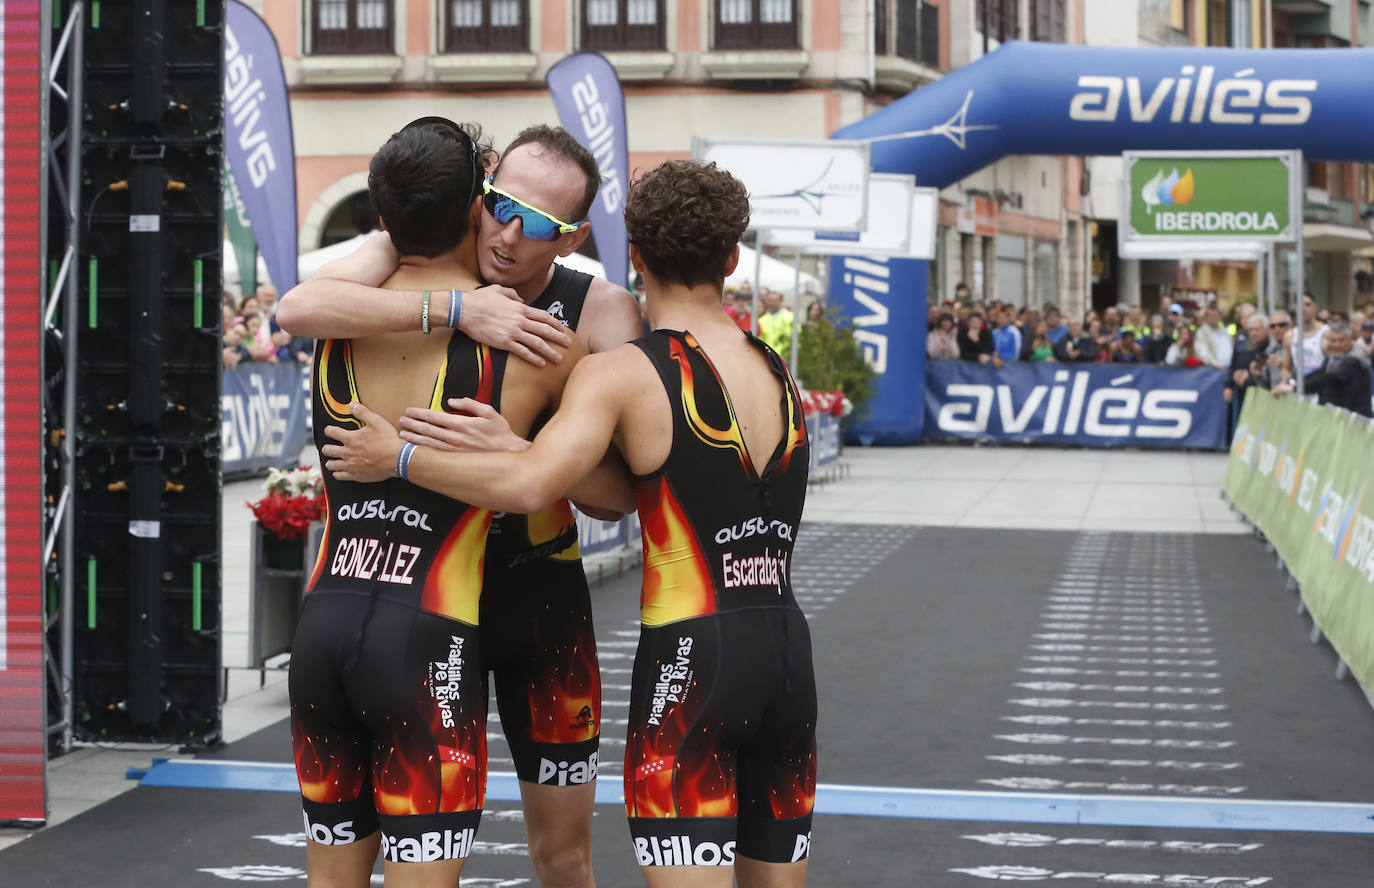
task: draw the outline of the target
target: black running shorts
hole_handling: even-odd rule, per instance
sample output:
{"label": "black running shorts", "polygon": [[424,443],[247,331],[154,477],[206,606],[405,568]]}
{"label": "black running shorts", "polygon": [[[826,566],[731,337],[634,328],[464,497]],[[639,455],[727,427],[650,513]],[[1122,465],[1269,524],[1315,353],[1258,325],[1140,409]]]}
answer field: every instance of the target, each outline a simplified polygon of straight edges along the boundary
{"label": "black running shorts", "polygon": [[640,865],[730,865],[737,854],[765,862],[786,863],[802,860],[808,855],[816,778],[816,696],[809,631],[802,612],[782,607],[739,610],[643,628],[632,680],[624,785],[635,855]]}
{"label": "black running shorts", "polygon": [[483,804],[486,760],[486,703],[475,627],[392,599],[351,592],[318,591],[307,596],[293,645],[289,678],[293,748],[309,839],[322,844],[346,844],[382,830],[382,856],[395,863],[465,858],[472,847]]}
{"label": "black running shorts", "polygon": [[588,587],[580,560],[536,557],[514,563],[500,563],[488,553],[479,618],[484,667],[492,673],[500,718],[519,780],[546,785],[564,786],[588,783],[597,777],[601,699],[600,675]]}

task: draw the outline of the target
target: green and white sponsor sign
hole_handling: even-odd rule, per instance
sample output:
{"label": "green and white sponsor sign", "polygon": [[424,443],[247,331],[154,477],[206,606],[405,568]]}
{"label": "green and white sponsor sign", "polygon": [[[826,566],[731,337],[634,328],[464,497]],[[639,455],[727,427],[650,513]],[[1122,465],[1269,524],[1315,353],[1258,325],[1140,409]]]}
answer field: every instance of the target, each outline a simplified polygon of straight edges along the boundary
{"label": "green and white sponsor sign", "polygon": [[1313,619],[1348,666],[1367,687],[1374,687],[1374,426],[1350,414],[1290,397],[1275,400],[1269,393],[1252,389],[1245,399],[1223,481],[1223,491],[1268,538],[1300,585],[1302,598]]}
{"label": "green and white sponsor sign", "polygon": [[1203,242],[1222,244],[1239,241],[1258,243],[1295,240],[1301,216],[1294,208],[1301,207],[1301,164],[1295,152],[1127,152],[1124,156],[1125,168],[1121,226],[1123,242]]}
{"label": "green and white sponsor sign", "polygon": [[256,293],[257,248],[250,222],[232,173],[226,168],[223,175],[224,193],[224,215],[226,236],[232,244],[240,277],[241,296],[245,298]]}

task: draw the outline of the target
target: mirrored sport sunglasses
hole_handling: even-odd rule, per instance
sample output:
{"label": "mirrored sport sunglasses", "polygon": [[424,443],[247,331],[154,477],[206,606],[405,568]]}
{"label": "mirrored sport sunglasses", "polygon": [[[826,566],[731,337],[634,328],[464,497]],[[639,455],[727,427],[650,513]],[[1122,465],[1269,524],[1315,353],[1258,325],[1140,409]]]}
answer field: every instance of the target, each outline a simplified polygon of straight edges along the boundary
{"label": "mirrored sport sunglasses", "polygon": [[576,232],[586,222],[568,223],[532,206],[497,188],[488,179],[483,182],[483,201],[487,210],[499,224],[504,225],[516,218],[520,218],[524,237],[541,241],[553,241],[562,234]]}

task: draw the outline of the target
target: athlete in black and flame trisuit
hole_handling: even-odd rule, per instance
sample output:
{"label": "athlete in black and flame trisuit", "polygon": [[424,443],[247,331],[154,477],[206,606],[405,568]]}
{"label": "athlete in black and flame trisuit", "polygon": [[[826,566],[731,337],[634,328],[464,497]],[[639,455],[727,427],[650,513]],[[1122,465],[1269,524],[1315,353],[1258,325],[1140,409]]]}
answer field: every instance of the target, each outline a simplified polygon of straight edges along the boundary
{"label": "athlete in black and flame trisuit", "polygon": [[[383,831],[383,858],[396,862],[466,857],[480,817],[485,783],[485,696],[477,634],[483,550],[492,513],[417,487],[399,478],[368,485],[345,485],[324,473],[328,517],[319,557],[312,573],[293,649],[290,677],[293,746],[310,838],[323,845],[344,844]],[[428,402],[439,408],[448,397],[474,397],[500,410],[506,356],[452,332]],[[325,340],[317,343],[312,390],[316,444],[328,443],[322,431],[329,424],[358,428],[348,405],[359,400],[353,354],[363,341]],[[389,381],[374,372],[368,382],[381,386]]]}
{"label": "athlete in black and flame trisuit", "polygon": [[[560,888],[592,888],[591,835],[600,716],[600,684],[590,606],[571,510],[565,500],[526,520],[512,513],[493,519],[481,616],[483,650],[500,652],[487,663],[520,784],[531,861],[540,884]],[[554,264],[577,249],[591,232],[589,226],[556,221],[585,219],[602,179],[595,158],[564,129],[537,125],[520,132],[502,156],[481,214],[477,258],[482,277],[493,285],[463,294],[461,329],[482,341],[511,349],[511,355],[533,361],[557,357],[550,344],[569,330],[590,354],[617,348],[640,333],[639,310],[625,289]],[[372,288],[396,269],[396,257],[386,237],[376,237],[347,259],[335,261],[284,297],[277,318],[289,331],[318,337],[370,335],[414,329],[415,315],[397,311],[394,294]],[[468,401],[456,408],[474,412],[481,428],[468,427],[464,435],[434,442],[466,450],[528,447],[497,414]],[[436,305],[448,309],[448,294],[435,293]],[[590,510],[585,499],[578,503],[598,518],[620,517]],[[634,507],[626,485],[627,502],[611,512]]]}
{"label": "athlete in black and flame trisuit", "polygon": [[633,674],[624,783],[637,860],[642,866],[718,864],[740,854],[777,864],[801,860],[808,851],[816,773],[815,744],[816,697],[807,624],[793,594],[790,575],[792,550],[806,492],[809,453],[799,396],[780,358],[757,339],[749,337],[780,383],[786,432],[764,464],[755,464],[747,451],[728,391],[693,334],[660,329],[635,342],[652,361],[672,406],[672,446],[659,470],[635,478],[645,554],[640,641]]}
{"label": "athlete in black and flame trisuit", "polygon": [[[645,554],[641,641],[633,682],[625,777],[626,799],[636,858],[652,888],[675,886],[800,886],[805,880],[816,775],[816,700],[808,629],[790,588],[791,551],[803,505],[809,452],[796,388],[778,356],[734,325],[719,307],[723,278],[738,263],[738,239],[747,226],[750,207],[742,184],[713,165],[669,160],[635,182],[624,210],[633,264],[644,276],[654,332],[630,345],[584,359],[569,378],[561,407],[523,453],[447,453],[423,446],[414,454],[409,476],[415,483],[468,502],[527,514],[546,506],[595,467],[606,445],[614,444],[635,476]],[[340,444],[322,449],[328,465],[343,480],[373,482],[391,476],[401,441],[395,430],[359,407],[369,424],[363,431],[327,430]],[[412,410],[402,424],[409,434],[434,438],[442,429],[462,430],[471,418]]]}
{"label": "athlete in black and flame trisuit", "polygon": [[[510,746],[517,777],[526,783],[562,786],[590,783],[597,775],[601,706],[600,674],[590,600],[572,508],[566,498],[535,514],[498,513],[490,529],[480,620],[486,671],[492,676],[501,725]],[[550,282],[532,306],[546,311],[576,332],[592,277],[555,264]]]}
{"label": "athlete in black and flame trisuit", "polygon": [[[486,693],[478,632],[484,551],[491,512],[435,494],[398,478],[370,485],[344,485],[326,468],[328,524],[293,646],[290,680],[293,746],[308,830],[307,861],[312,882],[365,886],[380,844],[390,884],[456,884],[480,815],[485,777]],[[575,342],[559,363],[537,368],[444,329],[318,342],[313,385],[316,443],[323,445],[326,425],[360,428],[366,420],[351,407],[363,397],[394,422],[412,404],[442,409],[450,398],[467,398],[499,410],[517,433],[526,433],[538,415],[556,407],[564,381],[584,351]],[[397,301],[414,299],[417,292],[473,285],[473,230],[483,166],[481,152],[466,131],[446,121],[418,121],[391,138],[371,161],[370,195],[405,257],[387,284]]]}

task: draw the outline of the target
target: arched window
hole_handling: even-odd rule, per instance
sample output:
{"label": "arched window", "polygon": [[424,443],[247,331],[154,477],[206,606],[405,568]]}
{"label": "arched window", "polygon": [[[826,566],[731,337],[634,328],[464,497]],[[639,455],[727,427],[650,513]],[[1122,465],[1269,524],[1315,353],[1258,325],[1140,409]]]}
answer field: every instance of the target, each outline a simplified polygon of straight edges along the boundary
{"label": "arched window", "polygon": [[328,215],[321,229],[319,247],[323,247],[353,238],[357,235],[381,229],[378,213],[372,206],[367,191],[358,191],[341,201]]}

